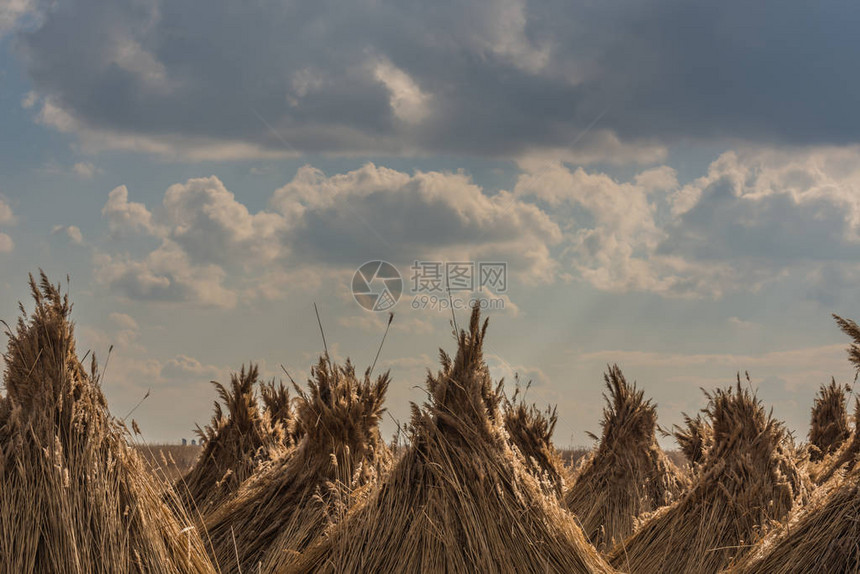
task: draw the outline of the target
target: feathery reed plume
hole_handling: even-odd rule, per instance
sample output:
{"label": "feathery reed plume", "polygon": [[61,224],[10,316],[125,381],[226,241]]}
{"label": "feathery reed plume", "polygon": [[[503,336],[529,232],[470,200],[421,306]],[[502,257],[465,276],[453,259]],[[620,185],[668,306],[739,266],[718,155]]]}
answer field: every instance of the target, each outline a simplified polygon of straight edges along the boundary
{"label": "feathery reed plume", "polygon": [[512,397],[505,396],[503,402],[504,426],[512,443],[525,460],[527,469],[540,481],[544,492],[560,497],[563,489],[563,475],[565,471],[561,457],[552,442],[552,438],[558,418],[556,407],[548,408],[544,411],[539,410],[535,404],[526,404],[524,396],[519,393],[521,389],[518,385]]}
{"label": "feathery reed plume", "polygon": [[256,572],[259,568],[270,573],[280,562],[289,562],[295,553],[301,551],[352,506],[352,497],[362,495],[389,463],[390,455],[380,436],[378,425],[384,409],[382,405],[390,381],[388,372],[371,381],[368,371],[363,378],[358,378],[350,361],[341,367],[323,357],[312,371],[307,393],[295,387],[299,395],[297,399],[298,421],[303,437],[294,452],[278,460],[245,483],[234,498],[211,515],[206,524],[216,556],[225,572]]}
{"label": "feathery reed plume", "polygon": [[42,274],[38,283],[30,276],[30,286],[36,309],[29,316],[22,307],[16,330],[7,329],[8,345],[4,377],[6,396],[0,399],[0,562],[3,572],[26,573],[59,572],[71,574],[214,572],[200,537],[187,515],[177,515],[162,501],[163,491],[132,447],[126,441],[127,429],[109,413],[100,385],[100,377],[94,358],[88,373],[77,358],[70,300]]}
{"label": "feathery reed plume", "polygon": [[261,382],[259,388],[261,402],[264,415],[268,416],[274,432],[278,435],[279,440],[287,447],[294,446],[300,437],[300,427],[296,424],[295,415],[289,389],[281,382],[276,383],[274,379],[268,382]]}
{"label": "feathery reed plume", "polygon": [[811,411],[811,420],[809,436],[810,446],[810,461],[817,462],[839,449],[850,436],[851,432],[849,426],[846,405],[846,394],[852,390],[848,385],[837,384],[834,377],[829,385],[821,385]]}
{"label": "feathery reed plume", "polygon": [[609,394],[603,394],[608,406],[603,411],[602,436],[598,447],[581,469],[575,481],[564,496],[564,503],[578,518],[585,534],[599,550],[609,548],[632,533],[636,518],[673,502],[684,488],[684,480],[659,446],[656,437],[656,406],[649,400],[644,399],[644,391],[628,383],[618,365],[611,365],[603,376]]}
{"label": "feathery reed plume", "polygon": [[674,435],[679,445],[682,452],[687,460],[691,470],[695,471],[704,460],[709,448],[712,446],[713,438],[713,430],[708,422],[702,418],[699,413],[694,419],[684,413],[685,428],[675,427]]}
{"label": "feathery reed plume", "polygon": [[860,327],[852,320],[845,319],[835,314],[833,316],[841,330],[853,340],[853,344],[848,347],[849,360],[855,367],[860,372]]}
{"label": "feathery reed plume", "polygon": [[713,444],[706,452],[693,486],[675,503],[657,512],[629,538],[616,546],[609,555],[610,563],[631,572],[689,573],[715,574],[743,554],[777,521],[784,520],[792,509],[807,501],[808,479],[795,465],[793,447],[782,425],[768,414],[754,394],[741,386],[739,376],[737,387],[717,390],[708,396],[710,402],[704,411],[713,429]]}
{"label": "feathery reed plume", "polygon": [[469,330],[458,334],[458,349],[454,359],[440,351],[442,370],[427,377],[428,402],[422,407],[412,405],[411,442],[386,478],[338,524],[293,563],[282,562],[284,572],[483,572],[487,573],[604,572],[612,571],[588,543],[570,515],[561,508],[555,497],[546,496],[518,453],[510,447],[503,427],[499,390],[492,382],[482,352],[487,323],[481,324],[478,309],[473,310]]}
{"label": "feathery reed plume", "polygon": [[[244,364],[239,373],[232,373],[229,388],[212,380],[221,402],[214,402],[214,413],[210,423],[203,429],[198,428],[197,433],[205,446],[194,466],[177,482],[176,487],[186,507],[192,514],[204,517],[231,496],[262,462],[270,460],[277,454],[283,438],[273,429],[269,419],[259,407],[255,393],[259,377],[258,367],[252,363],[246,371]],[[221,403],[226,407],[227,413],[223,410]]]}

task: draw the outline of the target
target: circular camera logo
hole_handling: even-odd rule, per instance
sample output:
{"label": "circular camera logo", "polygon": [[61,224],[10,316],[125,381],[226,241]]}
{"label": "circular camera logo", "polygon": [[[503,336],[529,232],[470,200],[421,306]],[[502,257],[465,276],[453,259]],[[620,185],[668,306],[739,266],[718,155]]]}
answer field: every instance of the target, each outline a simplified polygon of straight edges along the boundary
{"label": "circular camera logo", "polygon": [[364,264],[356,270],[352,283],[352,292],[356,301],[367,310],[376,311],[386,311],[392,308],[398,301],[402,293],[403,282],[399,272],[393,265],[385,261],[371,261]]}

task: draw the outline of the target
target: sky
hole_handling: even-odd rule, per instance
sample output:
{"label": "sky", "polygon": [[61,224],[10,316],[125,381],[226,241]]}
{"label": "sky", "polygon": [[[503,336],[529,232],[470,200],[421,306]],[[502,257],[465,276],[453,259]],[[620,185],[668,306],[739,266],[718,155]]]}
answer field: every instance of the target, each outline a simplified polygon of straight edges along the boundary
{"label": "sky", "polygon": [[[601,418],[604,370],[614,362],[657,403],[660,426],[667,430],[706,405],[702,390],[732,384],[739,373],[800,441],[806,437],[812,400],[822,382],[853,382],[845,341],[830,314],[860,319],[860,76],[858,69],[860,5],[842,1],[689,2],[660,0],[562,2],[555,0],[323,1],[129,0],[0,0],[0,318],[11,324],[28,297],[27,274],[43,270],[71,291],[80,351],[91,350],[107,365],[102,385],[114,415],[135,418],[148,442],[177,442],[208,421],[216,395],[210,380],[225,381],[244,364],[256,361],[265,377],[304,382],[324,348],[314,304],[332,357],[358,365],[392,372],[384,434],[408,420],[410,402],[423,402],[426,371],[438,367],[438,348],[453,351],[452,324],[465,325],[470,301],[481,301],[490,320],[486,356],[493,374],[508,384],[531,382],[527,400],[558,407],[557,445],[589,445]],[[355,281],[357,269],[374,260],[389,263],[401,279]],[[353,296],[357,286],[374,296],[387,291],[397,303],[368,311],[360,303],[392,300]],[[504,280],[480,274],[481,264],[504,264]],[[395,313],[390,332],[379,352],[390,311]]]}

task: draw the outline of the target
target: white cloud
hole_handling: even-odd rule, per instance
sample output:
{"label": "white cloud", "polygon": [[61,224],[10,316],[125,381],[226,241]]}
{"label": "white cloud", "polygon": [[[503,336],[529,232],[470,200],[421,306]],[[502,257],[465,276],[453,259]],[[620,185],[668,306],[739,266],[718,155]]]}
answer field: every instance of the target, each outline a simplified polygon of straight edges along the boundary
{"label": "white cloud", "polygon": [[142,203],[128,202],[128,191],[125,185],[114,188],[110,193],[108,200],[102,210],[102,216],[108,218],[110,233],[121,235],[131,232],[143,232],[155,235],[160,234],[153,223],[152,215]]}
{"label": "white cloud", "polygon": [[139,78],[141,85],[158,92],[163,92],[170,89],[165,66],[150,52],[143,48],[139,42],[125,34],[117,34],[115,38],[112,53],[112,63],[116,64],[119,68],[126,71]]}
{"label": "white cloud", "polygon": [[87,162],[79,162],[74,164],[72,171],[77,175],[82,178],[89,179],[93,177],[99,170],[93,163]]}
{"label": "white cloud", "polygon": [[[572,263],[581,277],[600,289],[616,291],[633,290],[651,290],[670,293],[676,280],[669,274],[660,277],[652,270],[653,254],[664,234],[654,219],[657,208],[651,197],[656,171],[650,170],[633,182],[617,182],[605,174],[597,173],[590,174],[581,168],[572,171],[561,163],[546,163],[520,176],[515,188],[515,195],[545,202],[556,208],[566,208],[566,213],[575,218],[579,212],[583,222],[575,222],[567,232],[572,252]],[[662,184],[673,182],[667,177],[665,169],[660,169]],[[670,266],[664,265],[666,272]]]}
{"label": "white cloud", "polygon": [[430,96],[424,93],[410,76],[395,66],[389,60],[383,59],[376,62],[373,68],[374,77],[388,89],[390,96],[390,103],[393,113],[398,119],[410,123],[419,123],[425,119],[429,113]]}
{"label": "white cloud", "polygon": [[[16,220],[14,213],[8,203],[0,195],[0,224],[13,225]],[[8,234],[0,232],[0,253],[8,253],[14,250],[14,242]]]}
{"label": "white cloud", "polygon": [[548,45],[535,45],[527,36],[526,29],[528,22],[526,0],[500,0],[487,7],[483,22],[487,28],[486,34],[478,37],[478,42],[482,43],[485,50],[508,61],[521,70],[531,73],[537,73],[545,69],[550,61],[551,52]]}
{"label": "white cloud", "polygon": [[75,245],[83,245],[83,237],[80,229],[76,226],[68,226],[56,225],[52,230],[51,235],[64,235],[69,241],[71,243]]}
{"label": "white cloud", "polygon": [[519,177],[514,194],[553,206],[556,217],[570,217],[573,221],[565,231],[575,275],[600,289],[612,291],[646,290],[668,296],[717,297],[738,290],[754,291],[792,275],[820,292],[824,286],[813,280],[838,261],[842,274],[860,275],[860,147],[787,151],[746,149],[723,154],[710,165],[706,175],[680,187],[674,170],[665,166],[642,171],[627,182],[619,182],[603,174],[570,169],[562,163],[542,161],[524,165],[526,172]]}
{"label": "white cloud", "polygon": [[128,256],[97,255],[95,275],[98,281],[129,299],[146,300],[156,302],[183,302],[208,307],[230,308],[236,305],[238,297],[235,292],[224,286],[226,272],[216,265],[195,265],[184,251],[176,243],[165,239],[159,247],[142,259],[136,260]]}
{"label": "white cloud", "polygon": [[[129,201],[128,191],[123,185],[112,191],[102,212],[113,234],[135,231],[160,239],[162,245],[141,260],[120,254],[102,254],[99,263],[101,281],[132,298],[180,300],[204,295],[209,304],[231,306],[237,297],[275,299],[289,289],[320,283],[325,274],[351,271],[367,260],[386,259],[406,270],[415,259],[447,261],[507,261],[509,279],[531,283],[552,281],[556,268],[549,247],[561,240],[561,231],[545,212],[504,191],[489,197],[463,173],[421,172],[409,174],[368,164],[358,170],[331,176],[309,166],[302,167],[291,182],[274,192],[269,208],[252,214],[216,177],[194,179],[169,187],[158,210],[150,211],[145,205]],[[509,308],[515,313],[516,305],[508,300]]]}
{"label": "white cloud", "polygon": [[299,152],[294,149],[272,149],[258,143],[251,143],[246,141],[171,133],[152,134],[148,133],[131,133],[118,129],[112,129],[90,125],[76,116],[73,111],[67,110],[53,98],[45,97],[35,119],[38,123],[55,129],[60,132],[73,134],[78,138],[81,150],[88,153],[96,153],[113,150],[118,151],[137,152],[155,155],[167,161],[187,160],[192,161],[211,161],[257,159],[281,159],[299,156]]}
{"label": "white cloud", "polygon": [[130,330],[138,330],[139,328],[138,324],[134,318],[127,314],[117,312],[113,312],[108,315],[110,320],[120,328]]}
{"label": "white cloud", "polygon": [[0,224],[15,224],[15,217],[13,212],[11,208],[7,202],[0,195]]}
{"label": "white cloud", "polygon": [[216,377],[221,373],[222,369],[218,367],[201,363],[198,359],[184,355],[179,355],[162,365],[160,372],[161,376],[167,379],[178,379],[184,377],[209,378]]}
{"label": "white cloud", "polygon": [[228,191],[220,180],[214,177],[193,179],[183,184],[176,184],[169,187],[165,194],[163,202],[164,212],[163,224],[169,230],[168,235],[189,254],[194,261],[212,262],[221,265],[264,266],[284,257],[286,248],[284,237],[286,222],[280,214],[263,211],[253,214]]}
{"label": "white cloud", "polygon": [[35,91],[30,91],[21,99],[21,106],[25,109],[30,109],[34,107],[38,101],[38,95]]}
{"label": "white cloud", "polygon": [[37,4],[35,0],[4,0],[0,5],[0,36],[15,29],[18,23],[36,12]]}
{"label": "white cloud", "polygon": [[[719,297],[739,290],[754,291],[792,276],[822,301],[860,275],[860,147],[786,152],[749,149],[724,154],[711,164],[706,175],[682,186],[668,165],[646,169],[625,181],[546,159],[525,164],[513,190],[488,194],[462,172],[405,172],[369,164],[349,172],[329,176],[312,166],[301,167],[291,181],[273,193],[267,208],[252,213],[217,177],[192,179],[169,187],[158,210],[131,201],[124,185],[113,190],[102,212],[114,235],[135,231],[159,239],[162,245],[143,259],[114,254],[102,259],[102,278],[131,297],[171,300],[203,297],[208,305],[232,306],[241,298],[275,299],[303,283],[319,285],[324,274],[351,271],[364,262],[383,258],[406,270],[415,261],[506,261],[510,280],[524,284],[547,283],[568,275],[607,292],[646,291],[669,297]],[[516,302],[507,299],[505,307],[516,313]],[[838,267],[839,280],[831,282]]]}
{"label": "white cloud", "polygon": [[328,177],[321,171],[308,166],[301,168],[293,180],[274,194],[271,205],[286,217],[293,232],[293,249],[304,258],[355,265],[371,259],[386,259],[398,264],[408,264],[417,259],[449,261],[466,260],[507,260],[509,271],[519,280],[530,282],[551,281],[556,269],[548,247],[561,240],[561,231],[545,212],[505,191],[489,196],[464,173],[418,172],[412,175],[368,163],[357,170]]}
{"label": "white cloud", "polygon": [[0,232],[0,253],[7,253],[11,252],[14,248],[14,243],[11,237],[7,234]]}

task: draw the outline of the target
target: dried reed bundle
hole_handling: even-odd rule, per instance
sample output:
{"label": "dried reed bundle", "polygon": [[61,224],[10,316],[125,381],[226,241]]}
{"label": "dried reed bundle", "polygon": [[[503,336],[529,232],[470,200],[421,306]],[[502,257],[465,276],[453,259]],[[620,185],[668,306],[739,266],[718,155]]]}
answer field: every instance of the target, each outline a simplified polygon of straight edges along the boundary
{"label": "dried reed bundle", "polygon": [[846,396],[851,390],[848,385],[840,385],[832,378],[830,385],[821,385],[812,407],[809,437],[810,444],[809,457],[812,462],[818,462],[828,455],[838,450],[851,435],[846,406]]}
{"label": "dried reed bundle", "polygon": [[289,390],[282,382],[276,383],[274,379],[268,382],[261,382],[259,388],[263,411],[264,415],[268,417],[274,432],[282,444],[287,447],[294,446],[298,443],[301,433],[300,427],[297,422]]}
{"label": "dried reed bundle", "polygon": [[[860,397],[855,400],[854,425],[854,431],[849,440],[845,441],[841,447],[819,461],[813,470],[813,477],[816,483],[823,484],[840,473],[849,471],[855,467],[860,450],[860,409]],[[851,338],[853,342],[848,348],[849,361],[855,365],[856,369],[860,374],[860,328],[854,321],[841,318],[837,315],[833,315],[840,329]]]}
{"label": "dried reed bundle", "polygon": [[36,304],[31,316],[23,310],[14,333],[10,328],[4,380],[7,393],[0,401],[0,570],[14,574],[56,572],[72,574],[214,572],[200,537],[187,516],[178,516],[162,501],[163,491],[127,440],[125,427],[110,415],[99,385],[100,378],[94,358],[87,373],[76,354],[70,302],[42,273],[39,284],[30,276],[31,292]]}
{"label": "dried reed bundle", "polygon": [[860,398],[855,400],[854,423],[854,431],[850,439],[843,444],[841,448],[824,458],[816,465],[814,465],[812,472],[813,478],[816,484],[823,484],[839,474],[850,471],[856,466],[857,460],[860,453],[860,435],[858,431],[860,423]]}
{"label": "dried reed bundle", "polygon": [[526,404],[518,386],[511,398],[505,397],[503,404],[504,426],[513,445],[519,452],[526,462],[527,469],[539,480],[545,493],[560,497],[563,490],[565,469],[560,455],[552,442],[552,438],[558,418],[557,408],[553,407],[541,412],[534,404]]}
{"label": "dried reed bundle", "polygon": [[232,373],[229,388],[212,380],[219,397],[227,410],[226,414],[218,401],[214,401],[214,413],[210,424],[196,431],[205,446],[194,466],[175,485],[188,511],[197,516],[205,517],[234,494],[241,484],[264,462],[278,456],[284,445],[285,435],[279,427],[275,427],[259,406],[255,392],[259,377],[258,367],[252,363],[246,371],[244,364],[239,373]]}
{"label": "dried reed bundle", "polygon": [[[792,512],[791,519],[782,527],[773,531],[731,571],[741,574],[804,574],[808,572],[860,572],[860,469],[854,463],[858,449],[857,428],[855,423],[855,434],[852,440],[842,448],[835,464],[831,464],[825,483],[817,490],[811,503]],[[841,327],[856,343],[849,348],[849,357],[860,372],[860,364],[857,344],[860,340],[860,331],[855,323],[836,317]],[[833,382],[828,390],[830,394],[836,393],[841,402],[844,398],[844,391]],[[855,411],[855,422],[860,421],[860,400]],[[835,474],[836,469],[849,468],[846,474]]]}
{"label": "dried reed bundle", "polygon": [[685,487],[684,479],[659,446],[656,439],[656,406],[649,400],[645,400],[643,391],[628,383],[618,365],[612,365],[603,376],[609,393],[604,395],[607,405],[603,412],[602,433],[599,446],[580,470],[576,480],[565,494],[564,503],[578,518],[585,534],[599,550],[610,548],[633,532],[635,519],[645,513],[649,513],[674,501]]}
{"label": "dried reed bundle", "polygon": [[295,451],[276,461],[241,487],[235,498],[215,512],[206,523],[217,560],[226,572],[272,571],[276,564],[290,561],[295,553],[301,551],[352,505],[352,495],[359,496],[390,463],[390,455],[380,436],[378,425],[384,409],[382,405],[389,383],[388,373],[371,380],[369,370],[362,379],[357,377],[353,366],[349,361],[342,367],[331,364],[325,356],[313,370],[307,393],[300,391],[297,401],[298,421],[303,437]]}
{"label": "dried reed bundle", "polygon": [[605,572],[612,571],[585,539],[572,517],[561,508],[556,498],[543,495],[537,480],[528,472],[521,456],[512,449],[504,433],[499,390],[493,385],[481,351],[487,324],[481,324],[477,309],[472,314],[469,331],[458,334],[458,350],[454,360],[441,351],[442,370],[426,379],[429,401],[423,408],[413,405],[410,444],[391,472],[372,494],[295,562],[282,564],[285,572],[478,572],[486,573]]}
{"label": "dried reed bundle", "polygon": [[808,478],[794,465],[794,449],[782,425],[767,414],[756,396],[741,385],[739,377],[737,387],[718,390],[708,395],[709,404],[705,411],[713,429],[713,445],[707,450],[694,484],[678,501],[656,513],[629,538],[615,547],[610,555],[610,562],[618,568],[631,572],[689,573],[712,574],[718,572],[744,553],[778,521],[784,520],[792,509],[806,502],[808,495]]}
{"label": "dried reed bundle", "polygon": [[685,424],[685,428],[675,427],[674,435],[692,471],[696,471],[704,460],[708,451],[711,447],[713,442],[713,430],[708,422],[702,418],[700,414],[693,418],[684,413]]}
{"label": "dried reed bundle", "polygon": [[728,571],[739,574],[806,574],[812,572],[843,573],[860,572],[860,519],[860,470],[855,469],[846,476],[839,476],[829,483],[819,488],[812,502],[792,513],[792,518],[788,523],[772,531],[748,556]]}

